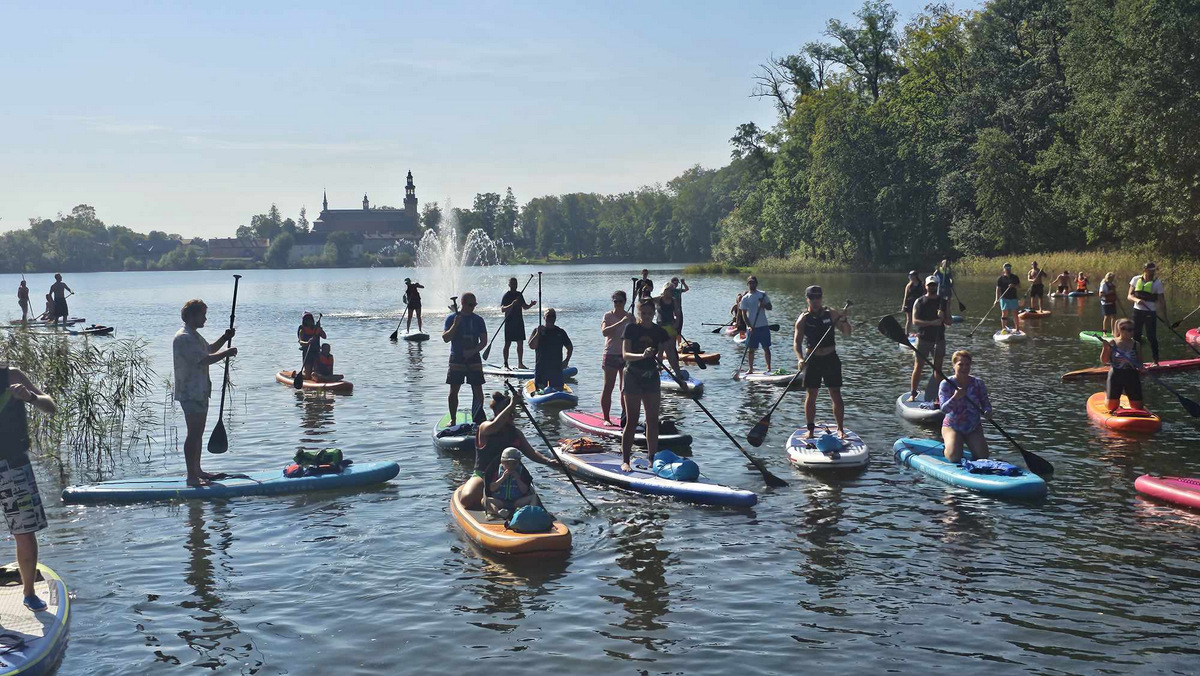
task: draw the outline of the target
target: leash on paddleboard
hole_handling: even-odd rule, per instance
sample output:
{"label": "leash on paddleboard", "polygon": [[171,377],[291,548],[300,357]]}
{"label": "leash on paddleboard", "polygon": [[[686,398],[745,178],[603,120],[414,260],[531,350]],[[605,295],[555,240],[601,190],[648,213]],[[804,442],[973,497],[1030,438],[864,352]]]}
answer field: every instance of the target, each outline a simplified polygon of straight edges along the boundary
{"label": "leash on paddleboard", "polygon": [[[218,421],[211,434],[207,447],[208,452],[215,454],[225,453],[228,449],[228,442],[227,435],[223,422],[223,409],[229,382],[229,370],[230,358],[226,357],[224,361],[224,373],[222,386]],[[230,318],[230,330],[233,330],[234,326],[238,288],[241,275],[233,275],[235,280]],[[226,348],[231,347],[232,337],[226,344]]]}
{"label": "leash on paddleboard", "polygon": [[[1053,466],[1047,461],[1036,454],[1027,450],[1018,442],[998,423],[991,418],[983,414],[982,407],[968,396],[966,400],[1016,448],[1020,451],[1029,470],[1035,474],[1047,479],[1053,475]],[[955,383],[946,379],[945,375],[910,343],[903,329],[891,315],[879,321],[878,329],[881,333],[890,339],[912,350],[923,363],[928,364],[942,381],[949,383],[952,388],[959,389]]]}
{"label": "leash on paddleboard", "polygon": [[552,455],[558,463],[560,468],[566,475],[573,486],[587,505],[594,511],[598,511],[594,504],[586,497],[567,466],[555,450],[553,445],[549,441],[526,405],[521,395],[509,381],[505,380],[505,384],[514,400],[517,401],[539,436],[549,449]]}

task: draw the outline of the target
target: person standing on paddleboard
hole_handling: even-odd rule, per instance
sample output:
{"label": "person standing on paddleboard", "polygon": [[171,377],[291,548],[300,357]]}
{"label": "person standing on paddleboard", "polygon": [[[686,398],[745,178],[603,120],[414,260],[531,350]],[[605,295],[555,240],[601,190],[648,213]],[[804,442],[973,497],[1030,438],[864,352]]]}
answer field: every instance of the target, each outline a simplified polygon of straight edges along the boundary
{"label": "person standing on paddleboard", "polygon": [[[794,326],[793,347],[798,360],[798,369],[804,370],[803,386],[806,392],[804,407],[804,413],[808,432],[806,438],[814,438],[817,393],[822,384],[827,387],[832,401],[839,437],[845,439],[844,420],[844,404],[841,394],[841,388],[843,383],[842,364],[836,350],[834,328],[847,336],[851,334],[852,328],[847,315],[823,306],[823,289],[813,284],[806,289],[807,310],[799,315]],[[801,348],[802,338],[807,351],[807,360]]]}
{"label": "person standing on paddleboard", "polygon": [[319,321],[315,321],[312,313],[305,311],[302,316],[302,322],[297,331],[298,343],[302,352],[303,364],[302,369],[303,377],[311,379],[321,348],[321,339],[328,338]]}
{"label": "person standing on paddleboard", "polygon": [[658,325],[665,330],[669,338],[663,348],[662,352],[671,368],[676,373],[680,372],[678,359],[677,340],[679,334],[676,313],[675,297],[671,285],[665,285],[658,297],[653,299],[658,315]]}
{"label": "person standing on paddleboard", "polygon": [[174,336],[172,345],[174,378],[174,400],[179,403],[185,418],[186,432],[184,451],[187,475],[187,485],[195,487],[209,485],[212,476],[201,469],[202,443],[212,389],[208,366],[238,354],[237,347],[220,349],[234,337],[235,331],[232,327],[226,330],[214,344],[209,344],[197,331],[205,326],[208,308],[202,300],[194,299],[186,302],[181,311],[183,326]]}
{"label": "person standing on paddleboard", "polygon": [[926,294],[915,301],[913,311],[913,321],[917,329],[917,342],[915,346],[918,354],[914,354],[914,363],[910,383],[910,401],[918,401],[918,389],[925,361],[930,361],[936,368],[935,374],[942,371],[945,353],[945,336],[944,311],[937,293],[937,278],[931,275],[925,281]]}
{"label": "person standing on paddleboard", "polygon": [[[620,391],[624,390],[623,371],[625,364],[622,354],[622,337],[626,326],[633,322],[633,315],[625,310],[627,295],[623,290],[616,290],[612,296],[613,309],[603,316],[601,330],[604,340],[604,349],[602,357],[602,369],[604,376],[603,388],[600,402],[603,420],[610,424],[614,424],[611,419],[612,392],[619,379]],[[622,402],[622,412],[626,408]]]}
{"label": "person standing on paddleboard", "polygon": [[406,289],[404,295],[407,318],[406,333],[411,333],[411,324],[414,312],[416,314],[418,325],[418,331],[423,332],[421,307],[421,298],[419,289],[425,288],[421,284],[414,282],[409,278],[405,278]]}
{"label": "person standing on paddleboard", "polygon": [[658,354],[671,340],[667,332],[653,322],[655,304],[649,299],[643,299],[637,307],[637,322],[626,326],[622,338],[623,359],[626,363],[623,385],[623,401],[625,417],[622,433],[622,471],[631,472],[630,460],[639,417],[643,407],[646,415],[645,431],[650,466],[658,449],[658,433],[661,398],[661,380],[655,359]]}
{"label": "person standing on paddleboard", "polygon": [[57,411],[55,402],[30,381],[21,370],[6,363],[0,362],[0,499],[8,528],[15,541],[17,561],[22,582],[25,607],[34,612],[46,611],[47,604],[36,595],[34,584],[37,576],[38,548],[36,532],[46,528],[48,524],[33,468],[29,458],[30,442],[26,409],[27,403],[46,415],[52,415]]}
{"label": "person standing on paddleboard", "polygon": [[472,387],[472,419],[477,420],[483,418],[483,385],[485,381],[480,353],[488,343],[485,321],[473,311],[477,305],[476,296],[471,291],[461,295],[462,307],[445,318],[442,340],[450,344],[450,355],[446,382],[450,387],[448,402],[452,425],[456,423],[459,391],[464,381]]}
{"label": "person standing on paddleboard", "polygon": [[475,462],[471,476],[461,488],[460,497],[465,509],[479,509],[483,507],[486,479],[488,475],[500,461],[506,448],[515,448],[533,461],[549,466],[558,466],[557,462],[535,450],[514,423],[515,403],[508,395],[497,391],[492,394],[490,403],[493,419],[480,421],[475,437]]}
{"label": "person standing on paddleboard", "polygon": [[21,323],[27,322],[30,307],[29,296],[29,290],[26,282],[23,278],[19,284],[17,293],[18,303],[21,308],[22,314]]}
{"label": "person standing on paddleboard", "polygon": [[50,288],[50,292],[54,300],[54,307],[52,320],[56,324],[60,316],[64,325],[66,324],[68,317],[68,308],[65,291],[73,294],[73,290],[63,281],[61,274],[55,274],[55,281]]}
{"label": "person standing on paddleboard", "polygon": [[1039,268],[1037,261],[1033,261],[1030,269],[1027,275],[1027,279],[1030,283],[1030,309],[1036,311],[1042,311],[1045,292],[1044,279],[1048,276],[1043,269]]}
{"label": "person standing on paddleboard", "polygon": [[635,301],[639,301],[643,299],[651,299],[654,285],[652,280],[648,278],[648,269],[642,269],[640,279],[636,279],[634,283],[634,297]]}
{"label": "person standing on paddleboard", "polygon": [[1110,271],[1106,273],[1099,286],[1098,293],[1102,311],[1102,333],[1115,335],[1117,290],[1115,284],[1115,273]]}
{"label": "person standing on paddleboard", "polygon": [[501,310],[505,317],[504,326],[505,342],[503,352],[504,368],[509,370],[509,363],[510,345],[515,343],[517,347],[518,363],[518,369],[526,369],[523,359],[523,351],[526,334],[523,318],[523,311],[532,308],[537,301],[526,302],[522,292],[518,290],[518,280],[513,277],[508,280],[509,289],[502,298]]}
{"label": "person standing on paddleboard", "polygon": [[[538,326],[529,341],[529,347],[535,351],[535,389],[540,390],[549,386],[560,392],[564,390],[564,380],[563,371],[568,365],[573,352],[573,345],[567,333],[556,325],[556,309],[548,308],[544,314],[544,326]],[[563,352],[565,348],[566,353],[564,358]]]}
{"label": "person standing on paddleboard", "polygon": [[750,275],[747,280],[748,291],[743,295],[739,305],[740,313],[748,328],[749,332],[744,349],[749,350],[748,358],[747,373],[754,373],[755,350],[759,347],[763,348],[766,372],[771,372],[771,339],[767,311],[772,310],[773,306],[765,293],[758,290],[758,281],[755,275]]}
{"label": "person standing on paddleboard", "polygon": [[938,399],[940,407],[945,415],[941,426],[946,460],[957,464],[962,459],[964,444],[971,452],[973,461],[989,458],[989,449],[982,427],[982,416],[990,420],[993,414],[987,389],[982,379],[969,375],[973,357],[968,350],[960,350],[951,355],[954,369],[953,384],[944,380],[940,386]]}
{"label": "person standing on paddleboard", "polygon": [[940,300],[945,324],[950,326],[951,322],[951,313],[949,307],[949,302],[954,292],[954,283],[953,274],[948,259],[942,259],[934,274],[938,281],[938,296]]}
{"label": "person standing on paddleboard", "polygon": [[1013,273],[1011,264],[1005,262],[1001,276],[997,277],[995,296],[995,300],[1000,306],[1001,311],[1000,316],[1001,330],[1008,332],[1007,319],[1011,313],[1014,326],[1014,332],[1020,333],[1020,323],[1018,312],[1020,301],[1019,293],[1020,279]]}
{"label": "person standing on paddleboard", "polygon": [[1158,364],[1160,360],[1156,321],[1160,309],[1164,321],[1166,317],[1166,304],[1164,288],[1161,280],[1157,278],[1157,268],[1155,262],[1146,262],[1143,273],[1131,279],[1127,298],[1133,305],[1134,336],[1137,341],[1141,342],[1144,329],[1150,344],[1154,365]]}
{"label": "person standing on paddleboard", "polygon": [[[1110,367],[1106,382],[1106,405],[1111,414],[1119,408],[1122,393],[1129,399],[1130,408],[1144,410],[1144,404],[1141,375],[1146,369],[1141,363],[1140,345],[1134,338],[1134,321],[1124,317],[1115,323],[1113,342],[1118,350],[1126,356],[1116,354],[1107,340],[1102,341],[1102,345],[1100,359],[1101,363]],[[1137,361],[1130,360],[1128,356],[1134,357]]]}
{"label": "person standing on paddleboard", "polygon": [[911,333],[913,329],[913,323],[912,312],[915,301],[923,295],[923,290],[917,270],[911,270],[908,274],[908,281],[905,287],[901,310],[904,314],[906,319],[906,323],[905,327],[906,333]]}
{"label": "person standing on paddleboard", "polygon": [[683,278],[672,277],[670,283],[675,305],[675,327],[676,333],[675,337],[677,345],[681,343],[683,339],[682,333],[683,319],[682,294],[691,290]]}

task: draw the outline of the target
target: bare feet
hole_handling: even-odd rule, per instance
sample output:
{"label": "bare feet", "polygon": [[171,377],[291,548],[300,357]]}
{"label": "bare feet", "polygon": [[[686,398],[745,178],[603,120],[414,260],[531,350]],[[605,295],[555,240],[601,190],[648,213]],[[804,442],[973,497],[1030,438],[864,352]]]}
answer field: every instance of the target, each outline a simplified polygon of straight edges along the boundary
{"label": "bare feet", "polygon": [[629,463],[625,462],[624,461],[621,465],[621,471],[627,473],[632,472],[632,468]]}
{"label": "bare feet", "polygon": [[814,431],[810,429],[806,433],[804,437],[806,439],[813,439],[814,437]]}
{"label": "bare feet", "polygon": [[518,369],[525,370],[529,369],[528,368],[525,364],[521,363],[518,364]]}
{"label": "bare feet", "polygon": [[847,435],[845,431],[846,430],[840,429],[839,428],[838,433],[839,438],[844,440],[847,439]]}
{"label": "bare feet", "polygon": [[188,487],[206,487],[212,484],[205,478],[189,476],[186,482]]}

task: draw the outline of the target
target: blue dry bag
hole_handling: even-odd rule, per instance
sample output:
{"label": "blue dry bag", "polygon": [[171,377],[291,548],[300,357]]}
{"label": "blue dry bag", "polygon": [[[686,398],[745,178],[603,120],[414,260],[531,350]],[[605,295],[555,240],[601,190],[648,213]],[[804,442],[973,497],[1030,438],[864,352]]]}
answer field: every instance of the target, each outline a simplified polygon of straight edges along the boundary
{"label": "blue dry bag", "polygon": [[652,471],[661,478],[679,481],[696,481],[699,477],[699,468],[693,460],[681,458],[668,450],[660,450],[655,456]]}
{"label": "blue dry bag", "polygon": [[537,533],[548,532],[553,527],[553,518],[543,507],[536,505],[526,505],[516,510],[512,515],[506,525],[509,529],[521,533]]}
{"label": "blue dry bag", "polygon": [[844,449],[844,443],[838,436],[830,433],[825,433],[817,439],[815,445],[818,450],[826,454],[839,452]]}

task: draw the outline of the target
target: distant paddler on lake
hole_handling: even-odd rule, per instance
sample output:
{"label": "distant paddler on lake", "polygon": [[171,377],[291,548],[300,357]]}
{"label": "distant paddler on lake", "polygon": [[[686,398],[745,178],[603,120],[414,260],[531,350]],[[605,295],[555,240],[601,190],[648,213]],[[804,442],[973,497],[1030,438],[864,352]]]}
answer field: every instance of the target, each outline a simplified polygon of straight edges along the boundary
{"label": "distant paddler on lake", "polygon": [[410,278],[405,278],[404,281],[406,288],[404,295],[404,301],[406,305],[406,314],[407,318],[406,333],[411,333],[411,324],[414,313],[416,314],[418,326],[418,332],[423,332],[421,309],[422,309],[421,300],[419,289],[425,288],[420,283],[412,281]]}
{"label": "distant paddler on lake", "polygon": [[29,294],[29,290],[25,279],[22,278],[17,291],[18,304],[21,308],[22,314],[21,323],[27,322],[30,307]]}
{"label": "distant paddler on lake", "polygon": [[215,343],[210,345],[197,331],[204,327],[207,319],[207,305],[201,299],[193,299],[186,302],[181,311],[183,326],[173,338],[174,398],[179,403],[185,417],[186,433],[184,448],[188,486],[206,486],[217,476],[203,471],[201,467],[202,441],[212,389],[208,366],[238,354],[238,348],[220,349],[235,336],[235,330],[230,326]]}
{"label": "distant paddler on lake", "polygon": [[63,281],[61,274],[55,274],[55,281],[50,288],[50,293],[53,297],[53,322],[57,323],[60,316],[65,326],[69,317],[66,292],[74,293],[72,289]]}

